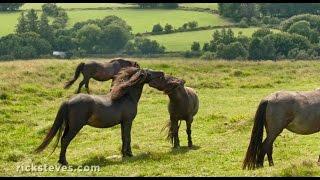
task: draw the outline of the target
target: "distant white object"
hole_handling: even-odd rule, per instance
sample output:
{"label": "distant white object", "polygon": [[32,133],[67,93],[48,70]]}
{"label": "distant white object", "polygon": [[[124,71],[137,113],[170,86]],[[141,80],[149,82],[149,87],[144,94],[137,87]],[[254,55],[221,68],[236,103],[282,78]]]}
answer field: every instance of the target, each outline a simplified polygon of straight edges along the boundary
{"label": "distant white object", "polygon": [[61,58],[65,58],[66,56],[66,52],[57,51],[53,51],[53,56],[59,56]]}
{"label": "distant white object", "polygon": [[72,55],[72,53],[70,53],[59,51],[53,51],[53,56],[57,56],[61,58],[70,58]]}

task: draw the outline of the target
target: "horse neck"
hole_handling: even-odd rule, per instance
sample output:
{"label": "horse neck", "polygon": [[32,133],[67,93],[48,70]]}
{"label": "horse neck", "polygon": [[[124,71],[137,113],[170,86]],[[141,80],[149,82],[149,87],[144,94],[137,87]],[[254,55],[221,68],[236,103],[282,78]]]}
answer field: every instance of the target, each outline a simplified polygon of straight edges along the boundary
{"label": "horse neck", "polygon": [[144,83],[136,85],[132,87],[130,88],[132,89],[130,89],[128,94],[132,100],[136,103],[138,103],[140,99],[143,89],[144,85]]}
{"label": "horse neck", "polygon": [[186,93],[185,89],[182,85],[181,87],[176,88],[171,91],[168,95],[170,100],[170,102],[175,103],[184,102],[181,100],[185,99]]}

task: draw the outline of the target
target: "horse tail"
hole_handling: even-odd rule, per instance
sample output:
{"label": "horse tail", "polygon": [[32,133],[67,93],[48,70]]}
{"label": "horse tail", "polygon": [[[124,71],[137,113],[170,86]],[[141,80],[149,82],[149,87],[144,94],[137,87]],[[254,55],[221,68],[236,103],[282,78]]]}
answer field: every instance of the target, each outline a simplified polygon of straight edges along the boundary
{"label": "horse tail", "polygon": [[[44,139],[42,143],[35,151],[37,153],[38,153],[44,150],[48,145],[54,137],[56,134],[58,132],[57,140],[53,151],[55,150],[61,137],[64,122],[68,121],[68,104],[69,103],[65,102],[63,103],[62,103],[57,114],[54,122],[50,130]],[[59,130],[59,132],[57,131]]]}
{"label": "horse tail", "polygon": [[[172,126],[171,120],[168,120],[167,124],[163,127],[165,128],[162,128],[162,132],[164,129],[168,129],[166,140],[167,138],[168,142],[169,140],[172,145],[173,143],[173,134],[171,126]],[[181,119],[178,126],[178,128],[179,128],[181,124]]]}
{"label": "horse tail", "polygon": [[77,79],[79,76],[81,71],[82,71],[85,64],[86,63],[81,62],[77,67],[74,75],[73,79],[72,79],[65,83],[67,84],[64,85],[64,89],[66,89],[70,87]]}
{"label": "horse tail", "polygon": [[259,161],[258,157],[260,153],[262,148],[263,128],[265,123],[266,115],[266,109],[268,102],[267,100],[262,100],[259,105],[255,115],[253,128],[252,131],[250,143],[247,150],[245,158],[243,164],[243,169],[254,169],[259,166],[258,161]]}

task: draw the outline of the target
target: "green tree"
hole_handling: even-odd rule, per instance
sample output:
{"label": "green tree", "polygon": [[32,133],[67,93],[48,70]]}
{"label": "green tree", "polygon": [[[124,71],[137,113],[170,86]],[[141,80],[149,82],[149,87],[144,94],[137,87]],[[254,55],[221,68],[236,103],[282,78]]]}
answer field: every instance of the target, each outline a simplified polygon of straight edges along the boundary
{"label": "green tree", "polygon": [[288,30],[289,33],[294,33],[307,37],[309,36],[311,30],[310,25],[310,23],[304,20],[302,20],[297,22],[296,22],[290,26],[290,28]]}
{"label": "green tree", "polygon": [[48,42],[53,43],[54,38],[54,34],[53,29],[49,24],[49,22],[46,14],[43,13],[40,18],[39,25],[39,31],[40,37],[47,40]]}
{"label": "green tree", "polygon": [[97,43],[99,43],[101,51],[104,53],[113,53],[119,50],[124,48],[131,36],[130,35],[129,31],[128,31],[124,28],[121,26],[114,24],[108,26],[107,27],[102,29],[101,38],[99,39]]}
{"label": "green tree", "polygon": [[97,45],[100,39],[102,32],[100,27],[94,24],[89,24],[84,26],[76,32],[76,39],[81,49],[85,50],[88,53],[96,53],[98,48]]}
{"label": "green tree", "polygon": [[137,51],[141,53],[142,54],[159,54],[164,53],[165,49],[164,47],[159,44],[159,43],[154,40],[152,40],[145,38],[135,38],[134,44],[137,49]]}
{"label": "green tree", "polygon": [[243,47],[241,43],[237,42],[234,42],[227,45],[221,44],[218,45],[217,50],[217,54],[216,54],[218,58],[228,59],[228,60],[240,58],[241,59],[246,59],[248,56],[248,51]]}
{"label": "green tree", "polygon": [[188,25],[190,29],[193,29],[197,27],[198,25],[199,24],[195,21],[190,21],[192,22],[188,22]]}
{"label": "green tree", "polygon": [[19,19],[17,24],[16,27],[16,33],[18,33],[18,34],[27,32],[27,21],[25,17],[24,12],[22,12]]}
{"label": "green tree", "polygon": [[27,28],[26,26],[27,32],[38,32],[38,17],[36,11],[33,9],[32,9],[28,11],[26,15],[26,20]]}
{"label": "green tree", "polygon": [[47,16],[56,17],[57,17],[59,13],[59,9],[57,5],[54,3],[46,3],[41,6],[42,8],[43,13],[47,15]]}
{"label": "green tree", "polygon": [[164,31],[167,33],[169,33],[173,31],[173,26],[169,24],[166,24],[164,28]]}
{"label": "green tree", "polygon": [[161,3],[162,7],[168,9],[175,9],[179,7],[178,3]]}
{"label": "green tree", "polygon": [[157,25],[156,23],[153,27],[152,32],[155,33],[162,32],[163,30],[163,28],[159,22]]}
{"label": "green tree", "polygon": [[257,37],[262,38],[267,35],[270,34],[274,33],[268,28],[261,28],[259,29],[252,34],[253,39],[255,37]]}
{"label": "green tree", "polygon": [[193,42],[193,44],[191,46],[191,50],[194,51],[200,51],[200,43],[198,42]]}

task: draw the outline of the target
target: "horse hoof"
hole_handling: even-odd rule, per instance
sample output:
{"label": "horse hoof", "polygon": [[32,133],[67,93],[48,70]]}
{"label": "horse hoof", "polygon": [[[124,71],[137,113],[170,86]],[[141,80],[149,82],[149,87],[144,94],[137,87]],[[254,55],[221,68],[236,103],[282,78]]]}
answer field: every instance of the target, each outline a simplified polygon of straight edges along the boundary
{"label": "horse hoof", "polygon": [[68,162],[64,160],[59,160],[58,163],[61,163],[59,164],[67,166],[68,164]]}
{"label": "horse hoof", "polygon": [[191,148],[193,147],[193,144],[192,143],[188,143],[188,147]]}
{"label": "horse hoof", "polygon": [[270,165],[268,166],[274,166],[274,163],[272,162],[268,164]]}

